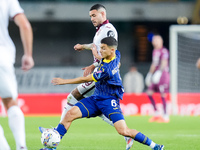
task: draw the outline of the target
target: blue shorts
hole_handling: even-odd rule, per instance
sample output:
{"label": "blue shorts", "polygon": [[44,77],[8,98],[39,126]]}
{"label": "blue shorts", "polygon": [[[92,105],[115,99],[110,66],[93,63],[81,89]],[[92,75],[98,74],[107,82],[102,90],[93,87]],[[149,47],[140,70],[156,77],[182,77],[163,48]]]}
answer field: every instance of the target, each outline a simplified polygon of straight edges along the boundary
{"label": "blue shorts", "polygon": [[119,102],[120,101],[118,98],[110,96],[93,96],[95,95],[88,97],[83,99],[74,105],[79,107],[82,113],[82,118],[85,117],[89,118],[90,117],[95,117],[100,115],[103,114],[108,118],[114,123],[120,120],[124,120],[124,117],[121,110]]}

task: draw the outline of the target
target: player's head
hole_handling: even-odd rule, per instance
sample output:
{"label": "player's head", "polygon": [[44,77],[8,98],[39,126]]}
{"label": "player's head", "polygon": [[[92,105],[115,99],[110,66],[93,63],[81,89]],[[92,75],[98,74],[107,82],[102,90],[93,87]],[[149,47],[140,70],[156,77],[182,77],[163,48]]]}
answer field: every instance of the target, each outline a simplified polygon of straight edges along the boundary
{"label": "player's head", "polygon": [[159,49],[163,47],[163,41],[162,37],[158,34],[155,34],[152,39],[152,44],[154,48],[155,49]]}
{"label": "player's head", "polygon": [[100,4],[97,4],[93,5],[90,9],[90,10],[89,14],[92,22],[95,27],[96,27],[98,26],[106,20],[106,8],[102,5]]}
{"label": "player's head", "polygon": [[115,57],[115,50],[117,49],[118,43],[116,39],[112,37],[105,37],[107,38],[103,38],[101,41],[101,44],[100,49],[101,47],[100,52],[102,57],[106,59],[111,59],[114,55]]}

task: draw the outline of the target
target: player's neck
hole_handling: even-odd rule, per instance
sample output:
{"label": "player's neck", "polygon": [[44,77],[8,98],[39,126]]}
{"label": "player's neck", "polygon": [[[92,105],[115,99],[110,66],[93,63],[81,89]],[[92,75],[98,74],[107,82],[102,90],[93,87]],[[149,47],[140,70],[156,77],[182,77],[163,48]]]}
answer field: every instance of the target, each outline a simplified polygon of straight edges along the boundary
{"label": "player's neck", "polygon": [[116,58],[116,55],[114,54],[112,55],[111,55],[105,58],[104,59],[103,61],[107,63],[108,63]]}
{"label": "player's neck", "polygon": [[107,19],[103,21],[100,25],[96,27],[97,31],[98,31],[101,26],[105,24],[109,23],[109,19],[108,21]]}

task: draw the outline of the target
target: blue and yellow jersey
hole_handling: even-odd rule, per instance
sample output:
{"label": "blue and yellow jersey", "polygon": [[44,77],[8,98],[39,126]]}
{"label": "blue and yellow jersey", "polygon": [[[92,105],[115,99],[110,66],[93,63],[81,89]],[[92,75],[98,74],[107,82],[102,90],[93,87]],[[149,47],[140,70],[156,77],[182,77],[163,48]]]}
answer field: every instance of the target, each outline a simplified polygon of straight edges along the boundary
{"label": "blue and yellow jersey", "polygon": [[122,99],[124,91],[123,87],[122,82],[119,71],[120,57],[121,59],[120,53],[117,49],[116,51],[116,55],[111,59],[113,60],[108,60],[102,59],[100,64],[97,70],[92,75],[93,79],[95,82],[95,90],[94,95],[105,96],[115,96],[121,99]]}

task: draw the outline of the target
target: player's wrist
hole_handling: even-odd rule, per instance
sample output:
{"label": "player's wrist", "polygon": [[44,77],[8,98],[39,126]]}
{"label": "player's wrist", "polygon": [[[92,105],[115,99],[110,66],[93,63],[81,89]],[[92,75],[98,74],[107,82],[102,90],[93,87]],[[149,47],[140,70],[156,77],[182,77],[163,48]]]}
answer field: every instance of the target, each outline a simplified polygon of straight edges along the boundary
{"label": "player's wrist", "polygon": [[82,48],[83,46],[83,49],[91,50],[91,44],[83,44]]}
{"label": "player's wrist", "polygon": [[98,62],[94,62],[93,64],[96,68],[99,64]]}

